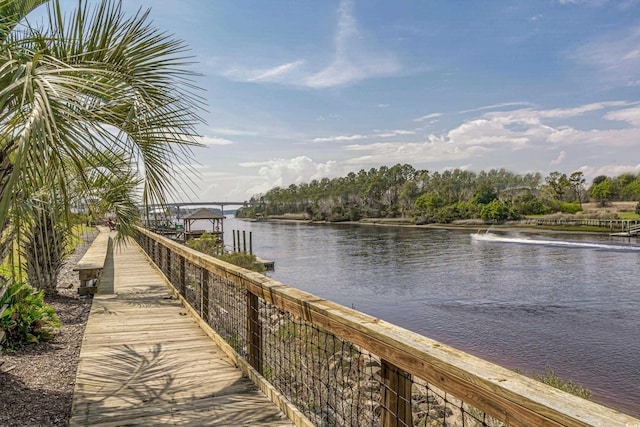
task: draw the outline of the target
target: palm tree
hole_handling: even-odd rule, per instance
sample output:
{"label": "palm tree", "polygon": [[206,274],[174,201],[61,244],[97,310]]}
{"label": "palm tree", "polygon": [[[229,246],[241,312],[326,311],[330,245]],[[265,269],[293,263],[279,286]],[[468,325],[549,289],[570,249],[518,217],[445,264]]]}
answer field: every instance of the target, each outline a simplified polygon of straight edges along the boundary
{"label": "palm tree", "polygon": [[[96,173],[104,175],[103,185],[113,185],[120,201],[126,200],[127,208],[114,210],[125,232],[130,231],[135,218],[130,205],[138,189],[132,183],[141,178],[140,200],[143,204],[164,203],[175,190],[176,165],[190,164],[192,160],[191,146],[195,146],[196,126],[202,121],[198,114],[203,104],[191,79],[194,74],[187,69],[190,61],[184,44],[159,31],[148,23],[149,10],[128,18],[122,13],[120,1],[103,0],[93,11],[81,0],[76,11],[65,18],[58,0],[0,0],[0,166],[0,230],[5,231],[12,210],[24,201],[30,200],[33,193],[47,193],[46,200],[58,200],[67,212],[51,211],[51,218],[65,221],[72,196],[71,190],[79,184],[88,191]],[[48,25],[37,28],[24,19],[29,12],[47,2]]]}

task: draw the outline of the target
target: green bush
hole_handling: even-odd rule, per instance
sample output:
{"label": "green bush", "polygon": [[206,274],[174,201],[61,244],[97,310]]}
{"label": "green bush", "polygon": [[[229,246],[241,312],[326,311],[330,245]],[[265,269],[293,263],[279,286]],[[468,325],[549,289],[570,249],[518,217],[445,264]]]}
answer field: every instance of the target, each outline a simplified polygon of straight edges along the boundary
{"label": "green bush", "polygon": [[239,252],[233,252],[228,254],[220,255],[216,255],[216,257],[222,260],[241,267],[254,271],[258,272],[262,272],[266,270],[265,265],[257,261],[256,256],[251,254]]}
{"label": "green bush", "polygon": [[201,235],[200,238],[189,240],[186,244],[188,247],[201,252],[212,256],[216,256],[224,252],[224,247],[223,242],[218,239],[218,237],[212,234],[206,232]]}
{"label": "green bush", "polygon": [[0,301],[0,307],[7,303],[8,307],[0,317],[0,328],[4,330],[6,334],[3,347],[11,349],[31,343],[35,343],[53,338],[60,323],[53,307],[44,303],[44,291],[36,291],[24,282],[12,282]]}
{"label": "green bush", "polygon": [[570,379],[566,382],[559,377],[552,368],[548,367],[543,375],[535,375],[534,378],[543,383],[577,396],[586,399],[588,399],[592,394],[590,390],[586,388],[576,384]]}
{"label": "green bush", "polygon": [[581,206],[576,202],[566,203],[568,202],[560,202],[560,211],[564,213],[574,214],[583,210]]}
{"label": "green bush", "polygon": [[489,222],[502,222],[508,219],[510,213],[509,208],[502,200],[495,199],[483,207],[480,214],[482,220]]}
{"label": "green bush", "polygon": [[226,253],[223,243],[214,235],[205,232],[200,238],[190,240],[187,242],[187,246],[193,249],[230,263],[253,271],[262,272],[266,270],[265,266],[256,260],[256,256],[254,255],[241,252]]}

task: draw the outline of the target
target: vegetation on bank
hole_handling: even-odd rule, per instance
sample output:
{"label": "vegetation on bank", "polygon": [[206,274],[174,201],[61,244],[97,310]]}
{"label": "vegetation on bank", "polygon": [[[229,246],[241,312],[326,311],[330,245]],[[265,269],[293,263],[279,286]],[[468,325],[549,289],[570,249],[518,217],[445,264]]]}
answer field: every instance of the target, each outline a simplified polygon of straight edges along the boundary
{"label": "vegetation on bank", "polygon": [[534,375],[535,379],[543,383],[582,398],[587,399],[591,397],[592,393],[589,389],[574,383],[571,379],[565,381],[557,375],[555,371],[551,367],[547,367],[544,373]]}
{"label": "vegetation on bank", "polygon": [[206,232],[199,238],[190,240],[185,244],[189,247],[208,255],[213,256],[226,262],[257,272],[262,272],[266,270],[264,264],[258,262],[256,256],[252,254],[241,252],[227,252],[224,247],[224,243],[215,236]]}
{"label": "vegetation on bank", "polygon": [[[284,188],[276,187],[263,194],[252,197],[247,206],[239,209],[236,216],[250,218],[291,214],[302,214],[307,219],[317,221],[359,221],[365,218],[404,218],[415,224],[448,223],[461,220],[480,219],[486,222],[495,223],[555,213],[587,217],[583,209],[585,202],[595,202],[600,208],[616,201],[640,201],[640,175],[624,174],[615,177],[597,176],[588,187],[582,172],[565,173],[553,172],[543,179],[540,173],[517,174],[503,169],[484,171],[477,173],[458,169],[441,172],[418,171],[412,166],[398,164],[392,167],[383,166],[333,179],[326,178]],[[635,211],[626,213],[624,219],[640,219],[640,207],[636,205]]]}

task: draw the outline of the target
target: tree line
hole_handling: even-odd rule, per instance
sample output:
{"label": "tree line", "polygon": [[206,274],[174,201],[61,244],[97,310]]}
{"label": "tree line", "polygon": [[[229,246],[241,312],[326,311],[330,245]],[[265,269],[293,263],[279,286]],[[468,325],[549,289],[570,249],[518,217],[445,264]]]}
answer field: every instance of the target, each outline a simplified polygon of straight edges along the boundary
{"label": "tree line", "polygon": [[540,173],[517,174],[503,168],[477,172],[456,169],[438,172],[416,169],[408,164],[397,164],[391,167],[383,166],[332,179],[324,178],[297,185],[293,184],[286,188],[277,187],[251,198],[247,206],[238,210],[237,217],[248,217],[291,214],[305,214],[308,219],[319,221],[357,221],[363,218],[408,218],[418,224],[435,223],[449,223],[456,220],[481,218],[486,221],[499,221],[519,219],[528,215],[540,215],[556,212],[575,213],[581,211],[583,202],[595,201],[603,207],[614,201],[640,201],[640,175],[628,173],[615,177],[597,176],[588,187],[584,175],[580,170],[569,174],[555,171],[543,178]]}

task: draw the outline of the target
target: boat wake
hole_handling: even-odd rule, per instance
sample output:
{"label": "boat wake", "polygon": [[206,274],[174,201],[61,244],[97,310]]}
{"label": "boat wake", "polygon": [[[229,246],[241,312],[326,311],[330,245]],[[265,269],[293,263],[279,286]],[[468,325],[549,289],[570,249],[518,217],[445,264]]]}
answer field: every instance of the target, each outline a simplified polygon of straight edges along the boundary
{"label": "boat wake", "polygon": [[572,248],[580,248],[606,250],[613,251],[636,251],[640,252],[640,246],[629,244],[598,242],[586,242],[565,240],[538,239],[515,237],[511,237],[501,236],[489,232],[483,233],[471,234],[472,241],[521,244],[532,245],[537,245],[552,246]]}

